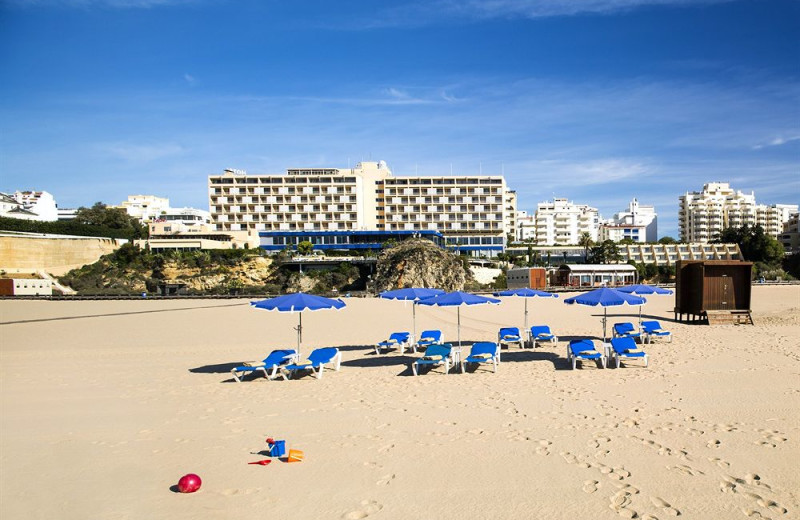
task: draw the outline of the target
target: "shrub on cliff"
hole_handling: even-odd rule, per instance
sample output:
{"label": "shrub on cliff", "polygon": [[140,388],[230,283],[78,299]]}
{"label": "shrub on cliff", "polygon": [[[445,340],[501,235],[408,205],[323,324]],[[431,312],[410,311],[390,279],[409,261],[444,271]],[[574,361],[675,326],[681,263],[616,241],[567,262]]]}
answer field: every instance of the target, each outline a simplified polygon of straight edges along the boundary
{"label": "shrub on cliff", "polygon": [[430,241],[423,239],[409,239],[385,250],[379,255],[374,280],[374,290],[378,292],[407,287],[425,287],[438,288],[448,291],[463,290],[466,283],[472,279],[469,269],[465,269],[463,260],[453,253],[439,247]]}

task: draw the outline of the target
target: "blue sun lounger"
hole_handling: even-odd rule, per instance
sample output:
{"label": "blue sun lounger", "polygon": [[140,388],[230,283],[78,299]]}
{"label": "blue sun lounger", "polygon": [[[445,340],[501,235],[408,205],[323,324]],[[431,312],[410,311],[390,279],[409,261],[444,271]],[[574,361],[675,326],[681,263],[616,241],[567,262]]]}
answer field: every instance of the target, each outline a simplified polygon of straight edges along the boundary
{"label": "blue sun lounger", "polygon": [[442,344],[442,334],[440,330],[434,330],[427,330],[422,332],[419,339],[413,347],[416,353],[416,348],[420,348],[424,349],[431,345],[436,344]]}
{"label": "blue sun lounger", "polygon": [[552,333],[549,326],[545,325],[541,325],[539,326],[532,326],[529,333],[529,337],[533,347],[535,347],[537,343],[542,342],[548,341],[554,343],[558,343],[558,337]]}
{"label": "blue sun lounger", "polygon": [[614,337],[628,337],[638,339],[641,344],[644,339],[641,332],[635,329],[632,323],[628,322],[623,322],[621,323],[615,323],[613,327],[613,333]]}
{"label": "blue sun lounger", "polygon": [[315,374],[317,379],[321,379],[325,364],[334,364],[334,369],[339,372],[341,360],[341,354],[337,348],[333,347],[326,347],[313,350],[305,361],[286,365],[281,372],[282,377],[287,380],[294,376],[296,373],[308,370]]}
{"label": "blue sun lounger", "polygon": [[292,349],[273,350],[262,362],[248,362],[231,370],[232,375],[237,382],[241,382],[247,373],[256,372],[263,372],[264,377],[268,379],[274,379],[280,367],[292,361],[295,361],[297,357],[297,352]]}
{"label": "blue sun lounger", "polygon": [[670,343],[672,342],[672,336],[671,332],[663,329],[658,321],[642,321],[642,327],[643,331],[647,338],[648,343],[652,342],[654,337],[663,337],[668,338]]}
{"label": "blue sun lounger", "polygon": [[376,344],[375,349],[376,355],[380,353],[380,350],[384,348],[388,349],[392,347],[398,347],[403,354],[406,346],[409,346],[410,332],[396,332],[391,334],[389,338]]}
{"label": "blue sun lounger", "polygon": [[645,368],[648,366],[648,357],[646,353],[638,347],[632,337],[619,337],[611,339],[612,353],[616,361],[616,367],[619,368],[621,363],[622,358],[631,359],[643,359]]}
{"label": "blue sun lounger", "polygon": [[578,340],[571,340],[568,345],[567,350],[567,358],[571,362],[573,371],[576,368],[578,360],[600,360],[601,364],[601,367],[605,368],[606,364],[606,359],[604,354],[596,350],[595,346],[592,340],[588,339],[582,339]]}
{"label": "blue sun lounger", "polygon": [[418,359],[411,363],[411,368],[414,375],[418,375],[419,366],[428,365],[436,366],[445,365],[445,374],[449,373],[452,350],[452,346],[449,344],[435,344],[427,347],[422,358]]}
{"label": "blue sun lounger", "polygon": [[503,345],[511,347],[509,346],[515,343],[519,345],[520,348],[524,348],[524,343],[518,327],[504,327],[499,330],[498,335],[498,344],[501,348]]}
{"label": "blue sun lounger", "polygon": [[477,342],[472,345],[470,353],[461,363],[461,372],[464,373],[466,363],[474,363],[479,365],[483,363],[493,363],[493,372],[497,371],[499,347],[495,342]]}

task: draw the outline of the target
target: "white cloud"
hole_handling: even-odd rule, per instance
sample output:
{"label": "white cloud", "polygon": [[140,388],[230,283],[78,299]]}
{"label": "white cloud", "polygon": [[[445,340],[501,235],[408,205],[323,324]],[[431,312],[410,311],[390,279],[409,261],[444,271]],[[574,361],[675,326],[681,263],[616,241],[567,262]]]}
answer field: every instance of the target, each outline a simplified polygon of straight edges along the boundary
{"label": "white cloud", "polygon": [[8,0],[8,4],[23,7],[34,7],[38,6],[53,7],[78,8],[78,9],[95,8],[130,9],[146,9],[172,5],[180,5],[193,3],[197,3],[199,0]]}
{"label": "white cloud", "polygon": [[189,74],[185,73],[183,76],[184,80],[190,85],[194,85],[196,82],[196,78],[193,76]]}
{"label": "white cloud", "polygon": [[794,135],[796,136],[785,137],[781,136],[773,138],[773,139],[766,143],[753,146],[753,150],[758,150],[769,147],[779,146],[796,141],[800,141],[800,135]]}
{"label": "white cloud", "polygon": [[421,26],[447,21],[469,21],[493,19],[533,19],[560,16],[570,16],[582,14],[609,14],[628,11],[641,7],[656,6],[698,6],[730,2],[735,0],[418,0],[398,5],[372,15],[369,19],[348,27],[372,28],[410,25]]}

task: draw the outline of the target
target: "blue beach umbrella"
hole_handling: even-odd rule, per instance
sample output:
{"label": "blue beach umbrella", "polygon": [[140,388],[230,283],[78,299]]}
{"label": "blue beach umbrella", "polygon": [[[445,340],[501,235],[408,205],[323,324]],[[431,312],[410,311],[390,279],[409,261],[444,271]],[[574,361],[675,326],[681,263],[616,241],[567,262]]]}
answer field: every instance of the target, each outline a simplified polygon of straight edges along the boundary
{"label": "blue beach umbrella", "polygon": [[339,299],[332,299],[305,293],[295,293],[250,303],[253,307],[270,311],[287,312],[298,312],[299,320],[298,326],[294,329],[298,332],[297,345],[297,351],[299,356],[302,339],[302,312],[331,309],[340,309],[345,307],[345,303]]}
{"label": "blue beach umbrella", "polygon": [[574,297],[565,299],[564,304],[578,304],[582,305],[595,306],[599,305],[604,307],[603,326],[603,341],[606,341],[606,333],[607,311],[607,306],[618,306],[626,304],[631,305],[641,305],[647,302],[645,298],[628,294],[615,289],[607,288],[602,288],[584,293]]}
{"label": "blue beach umbrella", "polygon": [[512,289],[498,292],[494,292],[494,296],[514,296],[526,298],[525,300],[524,321],[524,330],[528,331],[528,317],[527,298],[539,297],[558,298],[557,294],[526,288],[520,288],[518,289]]}
{"label": "blue beach umbrella", "polygon": [[[420,288],[404,288],[395,290],[381,292],[379,295],[380,298],[387,299],[409,301],[415,302],[427,298],[443,294],[446,292],[440,289]],[[412,342],[416,340],[415,305],[412,305],[413,337]]]}
{"label": "blue beach umbrella", "polygon": [[[651,294],[666,295],[674,294],[671,290],[645,284],[638,284],[634,285],[630,285],[621,287],[617,290],[630,294],[637,295],[647,295]],[[641,328],[642,319],[641,314],[642,309],[640,304],[639,309],[639,327]]]}
{"label": "blue beach umbrella", "polygon": [[461,348],[460,331],[460,307],[464,305],[495,304],[499,304],[501,300],[460,291],[451,292],[439,295],[417,301],[416,303],[421,305],[436,306],[456,306],[458,319],[457,323],[458,337],[458,347]]}

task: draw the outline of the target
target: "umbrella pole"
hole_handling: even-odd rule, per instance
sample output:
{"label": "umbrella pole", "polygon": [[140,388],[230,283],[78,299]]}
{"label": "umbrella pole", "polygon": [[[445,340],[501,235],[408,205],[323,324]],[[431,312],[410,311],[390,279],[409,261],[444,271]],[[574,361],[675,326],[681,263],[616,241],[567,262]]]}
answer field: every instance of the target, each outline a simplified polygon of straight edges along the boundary
{"label": "umbrella pole", "polygon": [[298,356],[300,355],[300,351],[302,339],[302,312],[300,312],[299,315],[299,323],[297,329],[298,334],[297,343],[297,350]]}
{"label": "umbrella pole", "polygon": [[457,334],[458,344],[459,350],[461,347],[460,324],[460,307],[461,306],[457,307]]}
{"label": "umbrella pole", "polygon": [[412,320],[413,334],[411,343],[413,344],[417,341],[416,334],[416,324],[415,319],[416,302],[412,301]]}
{"label": "umbrella pole", "polygon": [[606,340],[606,331],[607,313],[607,309],[608,308],[604,307],[603,327],[603,341],[605,344]]}
{"label": "umbrella pole", "polygon": [[642,305],[639,305],[639,329],[641,332],[642,324]]}
{"label": "umbrella pole", "polygon": [[523,301],[525,302],[524,321],[524,331],[528,331],[528,302],[527,298]]}

